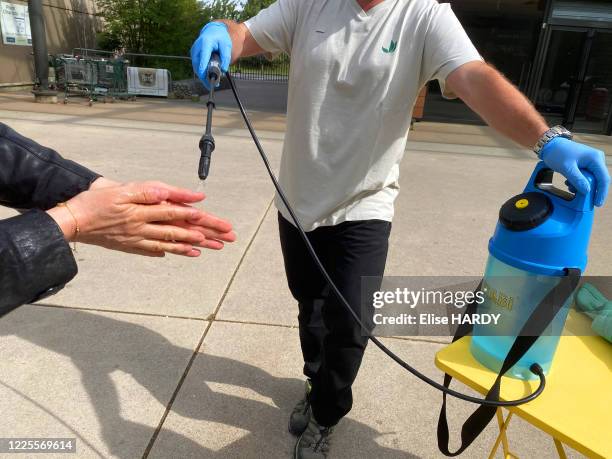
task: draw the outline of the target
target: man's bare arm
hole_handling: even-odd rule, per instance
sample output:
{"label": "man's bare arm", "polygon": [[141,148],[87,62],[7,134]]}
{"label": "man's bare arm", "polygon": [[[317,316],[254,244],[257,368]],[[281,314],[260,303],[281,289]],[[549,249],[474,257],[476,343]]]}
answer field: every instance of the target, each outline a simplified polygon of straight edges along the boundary
{"label": "man's bare arm", "polygon": [[251,56],[266,53],[258,44],[253,37],[248,28],[244,23],[238,23],[234,21],[225,19],[215,20],[221,22],[227,25],[229,34],[232,41],[232,58],[231,63],[235,62],[238,58]]}
{"label": "man's bare arm", "polygon": [[447,77],[446,84],[449,89],[460,98],[473,110],[481,116],[487,124],[523,146],[532,148],[549,127],[546,122],[529,101],[519,90],[496,70],[483,62],[470,62],[458,68]]}

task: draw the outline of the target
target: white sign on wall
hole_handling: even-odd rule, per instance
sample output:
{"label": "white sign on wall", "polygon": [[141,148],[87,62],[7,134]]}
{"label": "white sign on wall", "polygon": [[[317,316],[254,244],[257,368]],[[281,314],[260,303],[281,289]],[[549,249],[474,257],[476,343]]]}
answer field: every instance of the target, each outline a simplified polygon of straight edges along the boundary
{"label": "white sign on wall", "polygon": [[168,97],[169,71],[165,69],[142,68],[128,66],[127,70],[128,80],[128,93],[131,94],[157,96]]}
{"label": "white sign on wall", "polygon": [[32,46],[32,41],[28,10],[27,4],[13,3],[5,1],[0,1],[0,26],[2,31],[3,43],[9,45],[13,45]]}

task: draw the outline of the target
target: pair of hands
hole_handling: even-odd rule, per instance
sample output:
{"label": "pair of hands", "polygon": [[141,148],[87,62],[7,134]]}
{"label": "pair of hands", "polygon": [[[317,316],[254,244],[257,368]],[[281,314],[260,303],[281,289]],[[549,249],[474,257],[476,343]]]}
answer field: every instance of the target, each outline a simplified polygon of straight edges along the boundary
{"label": "pair of hands", "polygon": [[[229,222],[188,205],[204,200],[204,194],[174,187],[161,182],[150,182],[121,184],[100,177],[91,185],[90,189],[74,197],[66,203],[68,207],[58,206],[46,212],[58,223],[68,241],[76,241],[129,253],[155,257],[162,257],[167,253],[193,257],[200,256],[200,248],[219,250],[223,248],[225,242],[234,242],[236,237]],[[79,226],[79,234],[75,234],[77,221]]]}

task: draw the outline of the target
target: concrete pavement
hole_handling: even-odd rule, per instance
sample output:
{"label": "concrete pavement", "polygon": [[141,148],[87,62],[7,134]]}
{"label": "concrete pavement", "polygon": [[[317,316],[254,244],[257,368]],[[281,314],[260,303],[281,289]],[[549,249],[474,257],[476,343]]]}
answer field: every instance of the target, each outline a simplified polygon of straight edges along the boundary
{"label": "concrete pavement", "polygon": [[[77,437],[78,457],[233,458],[289,458],[295,441],[286,431],[287,413],[303,391],[295,305],[287,291],[278,243],[272,187],[235,112],[220,112],[211,175],[204,188],[206,209],[232,220],[240,239],[220,252],[206,252],[196,261],[171,256],[161,260],[144,259],[78,245],[79,276],[62,292],[38,305],[24,306],[0,321],[0,404],[2,437]],[[387,275],[481,275],[486,258],[486,244],[494,227],[500,204],[521,190],[534,164],[530,155],[490,135],[486,128],[470,127],[472,145],[466,132],[452,125],[417,124],[402,165],[401,192],[397,205]],[[202,106],[151,101],[100,106],[37,106],[17,97],[0,99],[0,119],[19,131],[104,174],[120,180],[157,179],[196,189],[197,143],[201,134]],[[441,396],[381,357],[381,353],[370,345],[356,385],[354,409],[339,428],[332,458],[439,458],[434,436]],[[553,441],[517,418],[510,427],[511,448],[521,457],[555,458]],[[610,275],[609,248],[612,244],[612,212],[609,207],[598,211],[591,249],[589,274]],[[446,340],[386,339],[390,346],[430,376],[442,380],[433,363],[433,356]],[[280,157],[283,121],[278,115],[256,114],[264,144],[276,168]],[[485,458],[497,430],[492,425],[463,457]],[[473,407],[453,400],[449,411],[454,436]],[[2,210],[0,216],[12,215],[12,211]]]}

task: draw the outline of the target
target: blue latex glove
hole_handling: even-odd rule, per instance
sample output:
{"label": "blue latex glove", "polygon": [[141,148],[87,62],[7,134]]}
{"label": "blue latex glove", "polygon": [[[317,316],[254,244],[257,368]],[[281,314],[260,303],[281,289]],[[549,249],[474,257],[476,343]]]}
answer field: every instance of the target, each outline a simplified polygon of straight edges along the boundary
{"label": "blue latex glove", "polygon": [[607,196],[610,183],[610,177],[605,162],[605,157],[603,152],[583,144],[578,143],[562,137],[557,137],[544,146],[539,157],[553,170],[563,175],[572,187],[581,193],[586,194],[590,192],[590,184],[579,169],[587,170],[596,178],[596,187],[594,204],[599,207],[603,206]]}
{"label": "blue latex glove", "polygon": [[[210,59],[213,52],[219,52],[221,69],[224,73],[228,71],[231,60],[232,44],[227,25],[220,22],[210,22],[203,27],[198,37],[192,46],[191,51],[192,65],[195,72],[208,90],[210,90],[207,74],[207,70]],[[220,83],[215,86],[218,87]]]}

